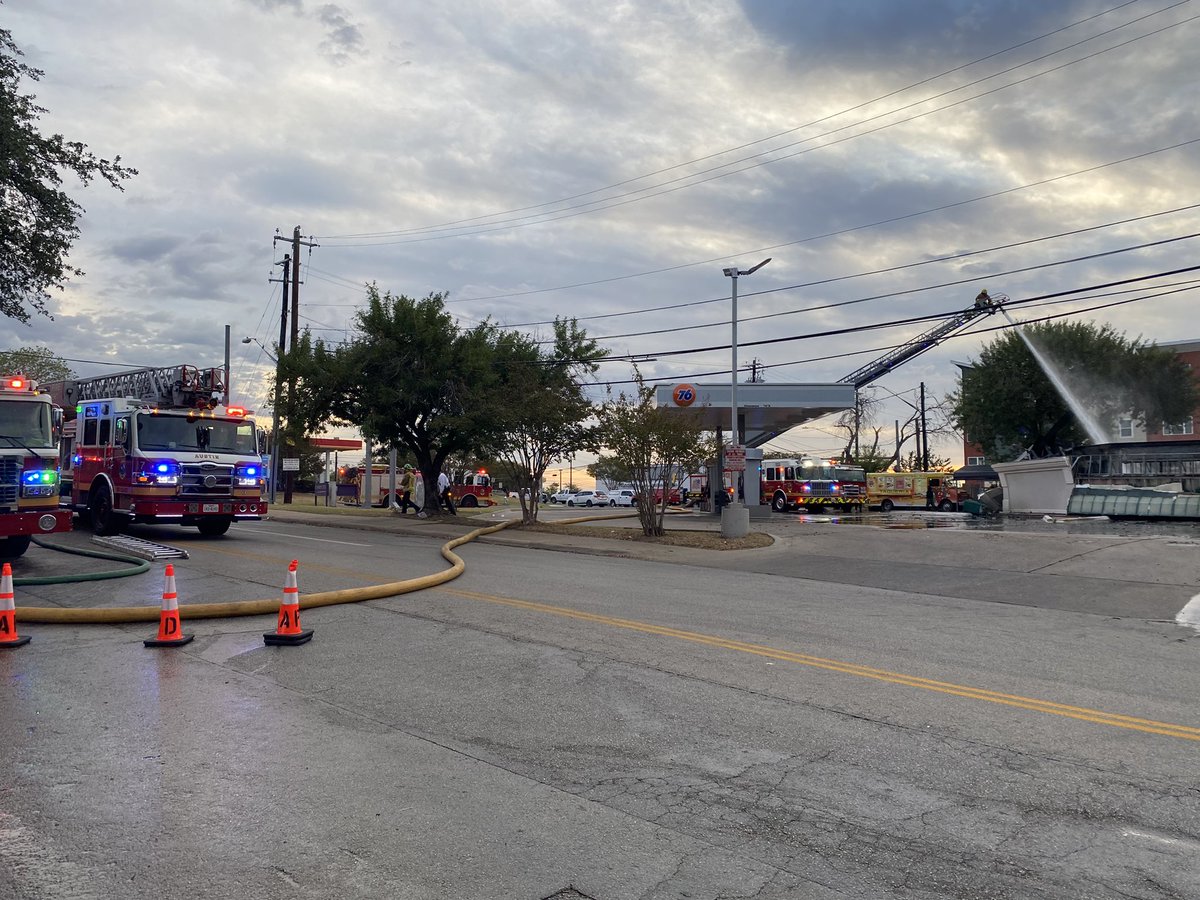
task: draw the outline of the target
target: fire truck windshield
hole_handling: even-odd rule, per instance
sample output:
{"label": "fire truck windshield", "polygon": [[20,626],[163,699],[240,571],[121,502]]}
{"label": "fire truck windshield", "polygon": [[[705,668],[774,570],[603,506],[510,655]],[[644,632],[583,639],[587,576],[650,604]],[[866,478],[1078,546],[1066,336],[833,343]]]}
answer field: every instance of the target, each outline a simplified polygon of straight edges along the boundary
{"label": "fire truck windshield", "polygon": [[137,415],[137,447],[145,451],[188,451],[238,454],[255,458],[258,454],[254,422],[242,420],[234,421],[186,415],[144,414]]}
{"label": "fire truck windshield", "polygon": [[6,439],[8,446],[24,446],[30,448],[50,448],[54,447],[51,425],[51,408],[49,403],[8,400],[0,400],[0,438]]}

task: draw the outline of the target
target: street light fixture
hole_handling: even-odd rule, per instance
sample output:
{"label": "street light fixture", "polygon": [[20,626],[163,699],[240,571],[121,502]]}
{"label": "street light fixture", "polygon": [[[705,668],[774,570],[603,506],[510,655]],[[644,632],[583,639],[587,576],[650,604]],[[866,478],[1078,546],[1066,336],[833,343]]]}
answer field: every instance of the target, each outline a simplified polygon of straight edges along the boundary
{"label": "street light fixture", "polygon": [[[730,446],[738,446],[740,442],[738,423],[737,377],[738,373],[737,299],[738,277],[753,274],[772,260],[768,258],[750,268],[744,270],[732,265],[723,269],[723,275],[731,278],[732,324],[731,400],[730,405],[731,419]],[[722,508],[721,515],[722,520],[721,531],[723,537],[743,537],[749,533],[749,523],[748,512],[739,501],[736,490],[731,501]]]}
{"label": "street light fixture", "polygon": [[247,336],[242,339],[243,344],[257,343],[263,351],[276,366],[275,381],[275,395],[272,410],[271,465],[271,471],[268,503],[274,505],[276,501],[276,487],[279,471],[279,404],[281,387],[278,358],[272,354],[261,341],[256,338]]}

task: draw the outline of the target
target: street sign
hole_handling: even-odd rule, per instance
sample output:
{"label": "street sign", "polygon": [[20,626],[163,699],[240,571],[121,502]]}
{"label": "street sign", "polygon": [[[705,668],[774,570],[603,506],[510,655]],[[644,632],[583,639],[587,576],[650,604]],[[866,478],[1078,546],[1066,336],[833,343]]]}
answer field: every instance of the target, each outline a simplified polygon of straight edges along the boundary
{"label": "street sign", "polygon": [[300,472],[300,460],[297,456],[296,458],[282,458],[282,464],[281,471],[286,472]]}
{"label": "street sign", "polygon": [[724,449],[724,468],[728,471],[745,471],[746,463],[746,448],[743,446],[729,446]]}

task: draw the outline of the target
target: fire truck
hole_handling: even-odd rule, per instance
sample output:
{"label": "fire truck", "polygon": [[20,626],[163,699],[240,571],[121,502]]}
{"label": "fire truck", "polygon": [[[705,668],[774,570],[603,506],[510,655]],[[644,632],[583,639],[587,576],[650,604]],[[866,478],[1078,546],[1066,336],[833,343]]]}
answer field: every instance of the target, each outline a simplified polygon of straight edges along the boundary
{"label": "fire truck", "polygon": [[86,516],[96,534],[113,534],[132,523],[166,523],[197,527],[204,536],[223,536],[234,521],[262,519],[268,508],[263,496],[265,473],[260,457],[256,424],[243,408],[218,406],[224,388],[224,370],[181,365],[163,368],[148,368],[92,378],[53,382],[45,386],[66,415],[60,452],[62,506]]}
{"label": "fire truck", "polygon": [[760,496],[778,512],[799,509],[818,511],[825,506],[859,509],[867,502],[867,480],[864,470],[860,467],[805,457],[797,459],[763,459]]}
{"label": "fire truck", "polygon": [[887,512],[899,507],[920,508],[933,508],[943,511],[959,510],[961,502],[968,496],[953,480],[947,472],[908,472],[902,473],[884,472],[868,474],[868,507]]}
{"label": "fire truck", "polygon": [[59,483],[57,440],[62,420],[61,411],[55,408],[49,395],[37,390],[37,384],[21,375],[5,376],[0,387],[0,558],[11,559],[24,555],[34,535],[70,531],[71,513],[59,508]]}
{"label": "fire truck", "polygon": [[[451,494],[456,504],[468,508],[493,506],[496,502],[492,497],[493,489],[490,476],[484,468],[477,471],[455,471],[447,474],[451,481]],[[390,468],[387,464],[374,463],[371,468],[372,492],[375,496],[371,505],[382,508],[390,506],[392,499],[389,492]],[[339,472],[339,482],[355,485],[355,503],[363,496],[366,465],[355,466]],[[420,505],[424,503],[424,491],[422,474],[415,470],[416,480],[413,501]],[[404,472],[397,470],[397,492],[399,492],[399,481]]]}

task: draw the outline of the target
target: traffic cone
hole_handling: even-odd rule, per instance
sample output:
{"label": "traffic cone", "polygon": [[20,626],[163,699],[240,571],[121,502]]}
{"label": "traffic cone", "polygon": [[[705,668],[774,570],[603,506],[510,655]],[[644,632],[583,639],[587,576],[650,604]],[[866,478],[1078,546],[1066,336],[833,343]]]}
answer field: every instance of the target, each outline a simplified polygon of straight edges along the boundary
{"label": "traffic cone", "polygon": [[4,563],[0,575],[0,649],[10,649],[21,646],[30,642],[31,637],[27,636],[23,638],[18,636],[15,618],[15,605],[11,567],[9,563]]}
{"label": "traffic cone", "polygon": [[172,564],[167,564],[165,571],[165,584],[162,601],[159,630],[156,638],[143,640],[146,647],[171,647],[184,645],[192,641],[194,636],[182,634],[176,589],[174,569]]}
{"label": "traffic cone", "polygon": [[292,560],[289,566],[278,616],[276,632],[263,634],[265,645],[299,645],[307,642],[313,637],[313,630],[301,630],[299,595],[297,576],[298,560]]}

